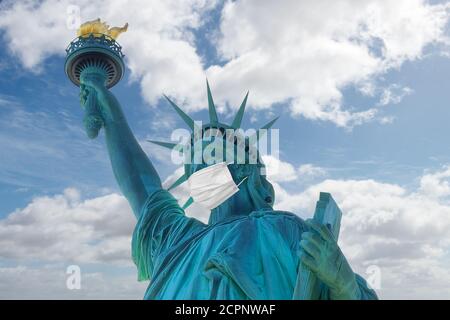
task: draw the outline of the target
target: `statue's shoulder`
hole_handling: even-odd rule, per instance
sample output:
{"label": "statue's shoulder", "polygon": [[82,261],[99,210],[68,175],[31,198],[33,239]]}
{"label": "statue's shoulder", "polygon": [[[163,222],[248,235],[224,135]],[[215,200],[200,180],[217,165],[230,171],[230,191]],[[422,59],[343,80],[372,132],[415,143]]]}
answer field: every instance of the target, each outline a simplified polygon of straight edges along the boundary
{"label": "statue's shoulder", "polygon": [[[265,227],[257,229],[268,231],[266,230],[271,230],[270,236],[280,235],[293,249],[297,247],[303,233],[309,229],[302,218],[292,212],[279,210],[259,210],[251,213],[248,217],[249,225],[261,224]],[[259,220],[257,222],[253,219]]]}
{"label": "statue's shoulder", "polygon": [[290,225],[293,227],[297,227],[303,230],[307,227],[303,219],[297,215],[293,213],[288,211],[278,210],[259,210],[251,213],[248,217],[257,217],[262,218],[268,222],[272,222],[277,224]]}

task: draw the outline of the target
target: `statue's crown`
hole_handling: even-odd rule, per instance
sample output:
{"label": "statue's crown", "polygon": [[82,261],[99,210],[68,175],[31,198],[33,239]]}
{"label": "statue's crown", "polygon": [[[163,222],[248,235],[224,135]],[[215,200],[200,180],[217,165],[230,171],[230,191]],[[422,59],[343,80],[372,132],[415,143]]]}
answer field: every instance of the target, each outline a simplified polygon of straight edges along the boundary
{"label": "statue's crown", "polygon": [[[238,111],[230,125],[219,122],[215,105],[213,99],[208,81],[207,82],[208,107],[210,122],[207,124],[203,125],[202,134],[210,128],[214,128],[220,130],[232,129],[236,130],[240,129],[241,124],[245,110],[248,96],[248,91],[247,93],[238,110]],[[188,115],[176,104],[169,98],[164,95],[164,96],[177,113],[193,132],[197,131],[196,124],[192,118]],[[173,150],[179,149],[180,145],[175,143],[151,140],[148,141],[166,148]],[[188,178],[186,171],[182,176],[175,181],[168,189],[169,191],[186,181]],[[260,130],[262,134],[274,124],[278,117],[265,124]],[[255,139],[258,140],[260,136],[259,132],[255,132]],[[182,208],[186,208],[192,201],[191,198]]]}

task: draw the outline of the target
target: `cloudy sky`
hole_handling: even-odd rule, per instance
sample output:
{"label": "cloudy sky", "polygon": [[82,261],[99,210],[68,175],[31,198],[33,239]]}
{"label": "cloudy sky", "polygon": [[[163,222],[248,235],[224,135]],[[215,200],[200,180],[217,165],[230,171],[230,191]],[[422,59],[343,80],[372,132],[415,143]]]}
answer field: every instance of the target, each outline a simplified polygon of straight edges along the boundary
{"label": "cloudy sky", "polygon": [[[344,213],[340,245],[356,271],[368,278],[375,265],[381,276],[381,288],[376,290],[381,298],[450,298],[450,119],[450,2],[444,1],[407,0],[221,1],[192,0],[186,1],[114,0],[44,1],[0,1],[0,250],[0,298],[141,298],[148,283],[139,283],[130,256],[130,237],[135,220],[113,177],[102,136],[89,141],[83,131],[77,88],[68,81],[63,70],[65,48],[75,36],[77,23],[99,17],[118,27],[129,21],[129,31],[118,39],[126,56],[126,76],[112,91],[121,102],[133,131],[166,182],[173,181],[182,171],[166,161],[169,153],[145,142],[148,138],[168,140],[174,128],[184,128],[183,124],[161,98],[163,93],[171,96],[197,120],[207,120],[205,80],[208,76],[222,121],[230,121],[246,92],[250,92],[243,128],[257,128],[279,114],[280,157],[266,156],[270,177],[276,189],[276,208],[292,211],[302,217],[311,217],[320,191],[331,192]],[[66,286],[66,267],[74,264],[82,268],[81,290],[68,290]],[[187,213],[205,221],[209,213],[194,205]],[[186,188],[182,186],[173,192],[178,197],[185,198]]]}

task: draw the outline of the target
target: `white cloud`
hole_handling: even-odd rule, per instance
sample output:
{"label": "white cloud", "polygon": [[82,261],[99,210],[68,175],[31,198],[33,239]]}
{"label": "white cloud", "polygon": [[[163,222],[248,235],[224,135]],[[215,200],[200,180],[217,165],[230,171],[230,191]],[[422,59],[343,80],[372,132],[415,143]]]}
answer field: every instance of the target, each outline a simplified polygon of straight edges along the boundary
{"label": "white cloud", "polygon": [[119,269],[112,273],[107,273],[101,269],[92,271],[92,266],[80,266],[81,272],[81,286],[80,290],[68,290],[66,284],[67,277],[66,270],[68,265],[62,264],[57,265],[47,265],[39,267],[33,266],[20,265],[12,267],[0,266],[0,299],[97,299],[142,299],[148,283],[136,281],[135,270],[125,270]]}
{"label": "white cloud", "polygon": [[[142,299],[147,283],[138,283],[136,269],[131,260],[131,235],[136,221],[124,197],[113,193],[100,197],[83,200],[77,189],[69,188],[62,193],[51,197],[43,196],[34,198],[26,207],[14,211],[0,221],[0,298],[5,299]],[[66,267],[73,264],[81,267],[81,290],[68,290],[66,286]]]}
{"label": "white cloud", "polygon": [[[218,47],[223,58],[230,60],[223,66],[213,66],[208,69],[208,74],[215,86],[218,97],[224,100],[248,87],[252,94],[250,102],[254,107],[265,108],[276,102],[288,101],[293,113],[307,118],[332,121],[341,126],[351,126],[370,120],[376,116],[376,109],[359,111],[345,110],[342,104],[342,89],[347,86],[366,84],[365,89],[379,75],[409,60],[420,59],[426,45],[443,40],[443,34],[448,15],[444,5],[432,5],[420,0],[380,1],[371,0],[361,1],[263,1],[228,1],[223,10]],[[233,106],[238,104],[238,96],[233,99]]]}
{"label": "white cloud", "polygon": [[262,155],[263,161],[266,167],[266,175],[270,181],[279,182],[293,181],[293,180],[297,179],[297,174],[295,169],[293,165],[287,162],[282,161],[279,159],[271,155]]}
{"label": "white cloud", "polygon": [[296,169],[291,163],[283,161],[271,155],[262,155],[263,161],[266,167],[266,174],[268,179],[272,182],[281,183],[293,181],[297,180],[301,181],[306,180],[311,181],[311,179],[319,178],[324,176],[328,173],[324,168],[311,164],[305,164],[301,165]]}
{"label": "white cloud", "polygon": [[448,180],[450,177],[450,167],[446,166],[441,171],[434,173],[429,173],[424,175],[420,180],[420,192],[430,197],[440,198],[444,197],[448,197],[450,194],[450,186]]}
{"label": "white cloud", "polygon": [[395,118],[396,117],[388,116],[387,117],[383,117],[379,119],[379,123],[384,124],[390,124],[394,122]]}
{"label": "white cloud", "polygon": [[[185,1],[152,1],[144,0],[129,2],[124,6],[122,0],[77,1],[80,7],[82,21],[100,17],[117,26],[130,21],[129,31],[120,38],[133,79],[140,82],[143,98],[153,105],[164,92],[173,96],[189,110],[198,110],[206,107],[204,84],[205,72],[210,79],[217,101],[223,106],[225,102],[237,108],[247,88],[251,91],[250,106],[258,109],[271,107],[274,103],[287,102],[293,114],[311,119],[331,121],[340,126],[354,126],[375,118],[378,109],[355,110],[342,105],[342,89],[354,85],[367,94],[378,76],[409,61],[420,59],[427,45],[446,41],[444,31],[449,16],[448,4],[431,4],[423,0],[307,1],[286,0],[282,1],[227,1],[223,8],[218,29],[210,31],[212,43],[218,50],[223,65],[211,65],[205,70],[204,57],[199,56],[193,31],[200,28],[203,21],[209,20],[208,11],[216,5],[216,1],[193,0]],[[74,37],[74,31],[67,28],[67,8],[71,1],[46,0],[38,3],[32,1],[4,2],[0,14],[0,23],[10,51],[19,57],[24,66],[36,71],[46,57],[56,54],[63,55],[68,41]]]}
{"label": "white cloud", "polygon": [[413,93],[412,89],[408,87],[404,87],[400,86],[397,84],[393,84],[383,90],[381,96],[379,104],[383,106],[385,106],[391,104],[397,104],[401,102],[404,97]]}
{"label": "white cloud", "polygon": [[301,178],[302,177],[307,178],[311,178],[318,177],[326,175],[326,171],[325,169],[318,166],[316,166],[312,164],[303,164],[298,168],[298,172]]}
{"label": "white cloud", "polygon": [[38,197],[34,199],[24,208],[18,209],[0,221],[0,257],[6,259],[48,261],[83,263],[105,263],[119,265],[131,265],[131,251],[130,247],[132,231],[135,223],[135,219],[125,199],[117,194],[111,194],[91,199],[81,200],[77,190],[69,188],[62,194],[51,197]]}

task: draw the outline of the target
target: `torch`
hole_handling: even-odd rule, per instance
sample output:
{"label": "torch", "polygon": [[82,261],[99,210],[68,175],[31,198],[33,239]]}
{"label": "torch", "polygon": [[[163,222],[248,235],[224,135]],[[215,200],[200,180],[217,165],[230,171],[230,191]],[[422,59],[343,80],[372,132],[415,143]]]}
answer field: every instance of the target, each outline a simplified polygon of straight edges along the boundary
{"label": "torch", "polygon": [[[80,87],[84,75],[89,74],[94,75],[104,83],[105,87],[109,89],[118,83],[121,79],[124,73],[124,69],[123,55],[121,47],[116,41],[119,34],[127,30],[128,24],[121,28],[117,27],[111,28],[99,19],[83,23],[78,30],[78,37],[73,40],[66,49],[66,53],[65,72],[68,77],[76,86]],[[85,125],[89,138],[96,138],[103,123],[97,104],[95,94],[90,94],[86,102],[85,107],[86,112],[84,120]]]}

